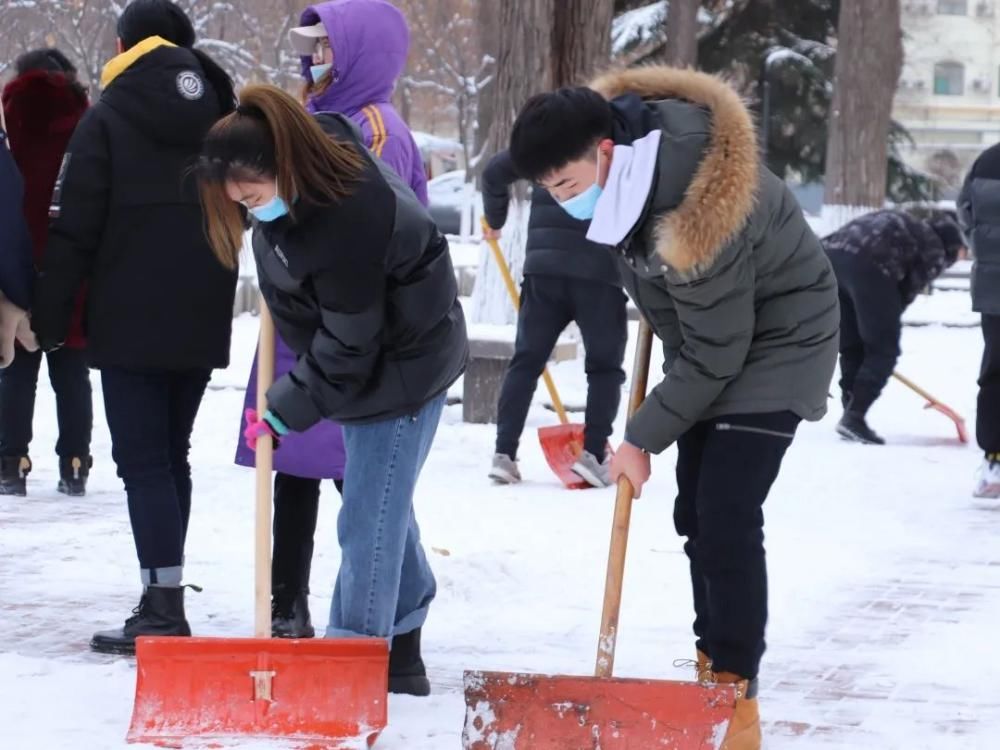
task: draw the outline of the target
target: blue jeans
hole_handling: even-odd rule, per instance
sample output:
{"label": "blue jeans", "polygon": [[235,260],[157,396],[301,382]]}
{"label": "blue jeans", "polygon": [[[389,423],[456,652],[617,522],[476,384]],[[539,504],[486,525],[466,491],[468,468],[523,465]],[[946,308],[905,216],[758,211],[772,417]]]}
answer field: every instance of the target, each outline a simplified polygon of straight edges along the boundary
{"label": "blue jeans", "polygon": [[347,456],[342,507],[338,519],[338,537],[343,555],[332,599],[327,637],[388,637],[409,632],[423,625],[431,602],[436,594],[436,583],[423,549],[413,507],[413,495],[417,481],[434,439],[446,399],[445,393],[426,404],[415,414],[365,425],[344,425],[344,439]]}

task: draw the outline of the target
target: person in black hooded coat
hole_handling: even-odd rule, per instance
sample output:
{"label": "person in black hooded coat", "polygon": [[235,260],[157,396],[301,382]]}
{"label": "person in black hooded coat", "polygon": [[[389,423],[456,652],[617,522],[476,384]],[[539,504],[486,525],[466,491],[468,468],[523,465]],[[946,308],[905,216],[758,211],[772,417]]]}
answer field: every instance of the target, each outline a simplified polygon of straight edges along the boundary
{"label": "person in black hooded coat", "polygon": [[182,564],[192,489],[188,452],[193,425],[213,368],[228,366],[236,273],[217,262],[208,244],[192,169],[205,134],[219,118],[236,107],[230,78],[205,53],[192,49],[196,35],[189,18],[169,0],[136,0],[127,6],[117,25],[119,53],[103,70],[103,95],[82,120],[70,142],[53,195],[49,241],[38,286],[32,322],[43,349],[52,350],[66,340],[77,292],[85,281],[89,286],[85,327],[90,365],[100,370],[115,463],[124,482],[144,590],[137,612],[121,629],[95,634],[90,647],[101,652],[131,653],[138,635],[191,635],[183,607]]}
{"label": "person in black hooded coat", "polygon": [[840,354],[842,402],[845,412],[836,429],[843,438],[867,444],[884,444],[884,440],[867,425],[866,415],[893,373],[899,355],[903,312],[930,283],[956,261],[965,244],[959,225],[944,211],[934,211],[921,220],[900,209],[875,211],[857,218],[821,241],[833,266],[838,282],[841,311]]}

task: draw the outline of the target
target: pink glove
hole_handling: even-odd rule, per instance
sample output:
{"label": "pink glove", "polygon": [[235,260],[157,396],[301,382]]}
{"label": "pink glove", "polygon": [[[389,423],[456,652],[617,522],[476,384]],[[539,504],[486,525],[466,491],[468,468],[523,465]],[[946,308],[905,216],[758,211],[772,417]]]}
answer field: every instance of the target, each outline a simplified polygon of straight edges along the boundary
{"label": "pink glove", "polygon": [[246,444],[251,450],[256,451],[258,438],[268,435],[273,439],[274,448],[278,448],[279,438],[287,434],[289,430],[280,419],[270,410],[266,411],[262,418],[258,418],[256,409],[248,409],[244,412],[247,426],[243,434]]}

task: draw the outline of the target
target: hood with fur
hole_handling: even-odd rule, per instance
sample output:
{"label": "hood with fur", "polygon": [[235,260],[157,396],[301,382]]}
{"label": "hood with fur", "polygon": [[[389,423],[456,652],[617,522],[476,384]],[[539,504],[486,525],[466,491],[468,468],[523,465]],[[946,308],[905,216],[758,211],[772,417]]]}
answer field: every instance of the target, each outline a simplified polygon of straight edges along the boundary
{"label": "hood with fur", "polygon": [[718,77],[697,71],[663,66],[649,67],[605,73],[589,85],[608,100],[627,94],[635,94],[648,101],[679,99],[707,109],[712,121],[710,142],[679,206],[659,217],[656,232],[656,251],[665,262],[682,274],[694,273],[711,267],[719,253],[743,229],[755,206],[760,165],[757,136],[751,114],[734,88]]}

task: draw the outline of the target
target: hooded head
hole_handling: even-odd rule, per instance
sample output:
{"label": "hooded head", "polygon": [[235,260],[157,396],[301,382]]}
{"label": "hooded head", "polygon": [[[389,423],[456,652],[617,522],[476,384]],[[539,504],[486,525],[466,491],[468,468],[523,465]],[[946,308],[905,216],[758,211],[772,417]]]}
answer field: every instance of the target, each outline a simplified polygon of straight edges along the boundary
{"label": "hooded head", "polygon": [[935,211],[926,221],[941,240],[944,247],[947,266],[951,266],[958,258],[962,249],[966,247],[965,238],[955,219],[945,211]]}
{"label": "hooded head", "polygon": [[[385,0],[333,0],[311,6],[301,15],[301,26],[312,26],[321,22],[326,29],[334,58],[331,83],[325,88],[309,98],[308,107],[312,112],[329,111],[352,115],[367,105],[389,101],[396,81],[404,70],[409,48],[409,31],[405,18],[400,10]],[[313,61],[311,57],[302,57],[303,76],[311,83],[310,71]]]}

